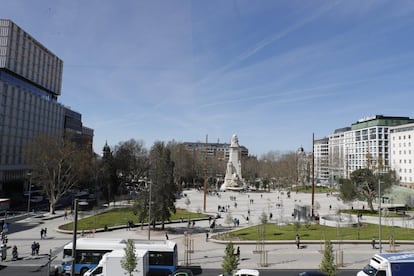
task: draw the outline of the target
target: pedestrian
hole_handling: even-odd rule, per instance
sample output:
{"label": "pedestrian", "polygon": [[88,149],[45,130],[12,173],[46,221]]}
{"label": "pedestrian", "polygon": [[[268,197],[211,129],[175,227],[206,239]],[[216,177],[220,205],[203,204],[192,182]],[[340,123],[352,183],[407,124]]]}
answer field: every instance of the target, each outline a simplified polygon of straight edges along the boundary
{"label": "pedestrian", "polygon": [[14,261],[18,260],[18,254],[17,247],[18,246],[14,245],[12,251],[12,261]]}
{"label": "pedestrian", "polygon": [[34,256],[36,251],[36,243],[34,240],[31,246],[32,253],[30,254],[33,256]]}
{"label": "pedestrian", "polygon": [[44,230],[45,229],[41,228],[40,235],[40,236],[42,240],[44,235]]}
{"label": "pedestrian", "polygon": [[165,236],[166,240],[169,240],[169,237],[166,231]]}
{"label": "pedestrian", "polygon": [[206,242],[208,242],[209,237],[209,233],[207,231],[206,233]]}
{"label": "pedestrian", "polygon": [[239,258],[240,256],[240,247],[238,246],[237,249],[236,254]]}
{"label": "pedestrian", "polygon": [[47,227],[45,227],[44,230],[44,235],[43,235],[45,239],[47,236]]}
{"label": "pedestrian", "polygon": [[295,239],[297,247],[298,250],[300,247],[300,238],[299,234],[296,234],[296,238]]}
{"label": "pedestrian", "polygon": [[39,255],[40,245],[38,241],[37,243],[36,241],[35,246],[36,255]]}
{"label": "pedestrian", "polygon": [[374,237],[372,237],[372,242],[371,240],[372,248],[372,249],[376,249],[375,244],[376,242]]}

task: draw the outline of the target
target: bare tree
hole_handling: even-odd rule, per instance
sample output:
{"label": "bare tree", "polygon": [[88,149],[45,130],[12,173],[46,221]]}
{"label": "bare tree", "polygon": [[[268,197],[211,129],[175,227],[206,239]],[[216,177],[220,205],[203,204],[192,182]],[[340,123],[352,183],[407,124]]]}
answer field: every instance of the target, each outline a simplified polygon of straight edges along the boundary
{"label": "bare tree", "polygon": [[174,141],[170,141],[167,145],[171,152],[171,158],[175,165],[174,170],[175,181],[178,185],[178,190],[182,192],[181,182],[189,182],[192,178],[192,169],[191,171],[193,161],[190,153],[183,144]]}
{"label": "bare tree", "polygon": [[114,157],[115,166],[117,170],[118,177],[119,177],[124,181],[130,181],[137,180],[147,174],[149,167],[148,150],[144,146],[144,142],[139,140],[131,139],[124,142],[120,142],[115,148],[113,153]]}
{"label": "bare tree", "polygon": [[31,171],[32,176],[32,181],[41,186],[46,195],[49,197],[49,207],[50,213],[55,213],[55,207],[58,200],[72,188],[78,184],[83,174],[90,167],[92,155],[84,150],[68,138],[63,138],[55,136],[49,136],[42,134],[37,136],[25,147],[24,152],[25,159]]}

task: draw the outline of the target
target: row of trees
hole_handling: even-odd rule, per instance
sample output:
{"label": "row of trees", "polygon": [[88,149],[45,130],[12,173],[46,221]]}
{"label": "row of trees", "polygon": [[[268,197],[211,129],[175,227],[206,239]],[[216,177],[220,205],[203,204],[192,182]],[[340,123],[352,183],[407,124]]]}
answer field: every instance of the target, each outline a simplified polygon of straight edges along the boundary
{"label": "row of trees", "polygon": [[[181,185],[193,186],[201,186],[207,174],[209,187],[216,188],[217,181],[224,176],[227,161],[222,158],[205,157],[204,153],[199,151],[188,151],[183,144],[174,141],[166,142],[157,142],[148,150],[144,145],[143,141],[132,139],[118,143],[112,150],[109,146],[105,145],[102,158],[86,151],[69,137],[63,138],[44,135],[39,135],[29,144],[24,149],[25,160],[31,172],[31,182],[41,188],[49,198],[50,212],[55,212],[56,203],[72,189],[94,188],[96,191],[100,191],[104,200],[108,203],[115,200],[127,183],[132,183],[142,179],[151,182],[154,190],[152,201],[163,203],[155,206],[174,206],[169,198],[178,191],[182,189]],[[242,161],[243,177],[253,185],[262,185],[269,188],[286,187],[295,183],[296,175],[294,153],[270,152],[259,159],[255,156],[244,157]],[[148,200],[141,200],[137,210],[141,217],[146,217],[144,210],[144,205],[148,204]],[[159,201],[158,196],[168,192],[168,201]],[[149,189],[144,189],[141,196],[148,198]],[[261,178],[261,183],[256,181]]]}
{"label": "row of trees", "polygon": [[[227,161],[222,158],[207,157],[201,152],[187,150],[183,144],[173,141],[167,143],[158,141],[148,150],[144,145],[143,141],[132,139],[117,144],[113,149],[105,145],[102,158],[84,150],[69,137],[65,139],[43,135],[39,135],[24,149],[24,155],[31,172],[31,181],[39,186],[49,198],[50,206],[50,212],[54,213],[57,201],[72,189],[93,188],[91,192],[100,191],[103,198],[107,203],[117,199],[124,189],[126,184],[145,179],[145,183],[151,183],[152,190],[151,201],[155,206],[151,217],[159,221],[169,220],[169,211],[175,211],[174,204],[176,193],[182,189],[181,185],[193,186],[202,185],[205,176],[208,176],[208,188],[217,188],[217,180],[224,175]],[[297,157],[295,152],[280,152],[272,151],[258,158],[254,156],[243,157],[242,162],[243,177],[252,185],[260,185],[264,188],[272,189],[281,188],[291,188],[298,180]],[[367,200],[368,206],[373,211],[372,201],[378,194],[378,180],[382,183],[381,187],[382,193],[398,182],[394,171],[376,175],[371,169],[361,169],[353,172],[350,179],[340,179],[340,196],[345,201],[351,201],[357,199]],[[139,194],[139,199],[135,207],[136,212],[142,222],[148,217],[149,193],[149,187],[147,184]]]}

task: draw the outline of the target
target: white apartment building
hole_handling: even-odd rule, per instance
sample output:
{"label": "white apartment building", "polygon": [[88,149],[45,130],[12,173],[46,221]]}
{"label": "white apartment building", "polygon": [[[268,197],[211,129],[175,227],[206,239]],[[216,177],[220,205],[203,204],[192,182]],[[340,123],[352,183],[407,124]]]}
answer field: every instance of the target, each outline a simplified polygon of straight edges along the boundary
{"label": "white apartment building", "polygon": [[414,123],[410,123],[390,128],[391,158],[391,168],[396,171],[397,176],[400,181],[400,185],[405,187],[414,188]]}
{"label": "white apartment building", "polygon": [[315,176],[315,180],[318,182],[325,182],[329,180],[329,138],[325,138],[317,140],[314,141],[314,162],[315,170],[314,174]]}
{"label": "white apartment building", "polygon": [[338,179],[345,177],[344,166],[345,168],[345,154],[344,150],[345,138],[345,132],[350,131],[352,127],[343,127],[345,128],[336,129],[333,134],[328,136],[328,167],[329,183],[331,184],[336,183]]}
{"label": "white apartment building", "polygon": [[[374,170],[387,171],[391,169],[396,170],[403,185],[408,186],[412,185],[414,178],[413,174],[414,170],[413,164],[414,158],[410,158],[414,151],[414,141],[410,141],[414,138],[414,120],[407,117],[396,117],[390,116],[377,115],[369,117],[363,118],[354,123],[349,127],[336,130],[334,134],[329,135],[326,143],[325,139],[318,140],[314,143],[315,167],[315,177],[320,178],[327,177],[331,184],[336,183],[339,178],[349,178],[352,172],[358,169],[366,168]],[[391,143],[391,132],[394,138],[392,145]],[[391,155],[393,159],[391,163]]]}
{"label": "white apartment building", "polygon": [[390,156],[389,131],[390,127],[401,125],[414,122],[414,120],[407,117],[395,117],[379,115],[368,117],[359,120],[351,126],[351,130],[345,133],[345,140],[344,149],[346,157],[344,170],[346,174],[345,177],[349,177],[354,170],[365,168],[376,170],[386,171],[390,169]]}

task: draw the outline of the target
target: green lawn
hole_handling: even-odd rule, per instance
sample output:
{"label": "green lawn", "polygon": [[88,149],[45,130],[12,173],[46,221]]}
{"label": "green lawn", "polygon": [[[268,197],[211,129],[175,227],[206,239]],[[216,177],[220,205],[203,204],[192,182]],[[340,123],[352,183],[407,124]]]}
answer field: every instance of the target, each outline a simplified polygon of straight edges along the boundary
{"label": "green lawn", "polygon": [[[78,218],[78,230],[89,230],[102,228],[106,225],[109,227],[122,225],[126,225],[129,220],[130,220],[137,224],[139,223],[137,216],[133,214],[131,207],[127,207],[123,208],[118,208],[112,209],[106,212],[100,213],[90,217],[82,218],[82,214],[80,211]],[[182,216],[185,220],[192,219],[207,218],[208,215],[197,213],[190,213],[185,210],[181,209],[177,209],[175,214],[171,213],[171,220],[179,220]],[[72,222],[66,224],[59,227],[60,229],[67,230],[72,230],[73,226]]]}
{"label": "green lawn", "polygon": [[[274,224],[269,223],[264,226],[264,240],[295,240],[296,231],[298,232],[302,240],[358,240],[358,231],[359,231],[359,240],[371,240],[373,236],[378,240],[378,225],[372,224],[365,224],[358,229],[358,227],[349,227],[339,228],[320,225],[301,225],[299,228],[295,225],[278,226]],[[382,226],[382,239],[387,241],[390,237],[390,233],[394,233],[395,240],[414,240],[414,229],[408,229],[397,227]],[[257,240],[258,233],[262,228],[255,226],[220,235],[217,235],[217,238],[229,238],[237,240]]]}

